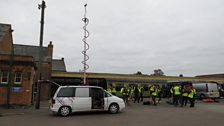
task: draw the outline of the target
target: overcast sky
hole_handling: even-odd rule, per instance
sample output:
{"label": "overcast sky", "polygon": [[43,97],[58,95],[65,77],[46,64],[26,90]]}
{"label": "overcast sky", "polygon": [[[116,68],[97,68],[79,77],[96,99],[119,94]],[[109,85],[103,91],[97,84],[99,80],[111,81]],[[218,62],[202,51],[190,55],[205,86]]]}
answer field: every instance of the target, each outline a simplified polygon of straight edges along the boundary
{"label": "overcast sky", "polygon": [[[81,62],[83,59],[81,52],[83,49],[83,44],[82,39],[84,35],[82,19],[84,15],[84,4],[88,2],[87,11],[87,16],[90,22],[87,28],[90,33],[87,43],[90,45],[90,50],[86,52],[90,58],[87,63],[91,67],[86,71],[90,72],[105,73],[131,74],[140,71],[144,74],[152,74],[154,69],[162,69],[165,75],[176,76],[182,74],[185,76],[192,76],[204,74],[224,73],[224,0],[45,0],[47,6],[45,14],[44,47],[52,40],[54,47],[54,59],[65,58],[66,66],[68,71],[73,71],[77,72],[83,68]],[[0,23],[4,23],[11,24],[14,30],[13,34],[14,44],[39,45],[40,17],[40,11],[38,7],[42,0],[0,0]]]}

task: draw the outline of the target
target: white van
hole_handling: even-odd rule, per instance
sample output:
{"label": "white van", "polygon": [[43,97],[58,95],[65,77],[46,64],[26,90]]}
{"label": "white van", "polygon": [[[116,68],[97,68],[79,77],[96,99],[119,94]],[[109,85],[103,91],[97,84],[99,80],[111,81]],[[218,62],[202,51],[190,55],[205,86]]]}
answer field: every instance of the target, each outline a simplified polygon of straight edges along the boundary
{"label": "white van", "polygon": [[196,90],[196,97],[202,99],[207,98],[211,98],[216,99],[214,98],[219,98],[220,96],[218,88],[218,85],[215,83],[194,83],[193,86]]}
{"label": "white van", "polygon": [[56,92],[54,96],[51,101],[51,105],[50,108],[53,113],[58,113],[62,116],[67,116],[73,112],[84,111],[100,111],[98,110],[108,111],[111,113],[117,113],[125,108],[125,104],[123,100],[123,99],[117,97],[104,90],[103,88],[95,86],[60,86]]}

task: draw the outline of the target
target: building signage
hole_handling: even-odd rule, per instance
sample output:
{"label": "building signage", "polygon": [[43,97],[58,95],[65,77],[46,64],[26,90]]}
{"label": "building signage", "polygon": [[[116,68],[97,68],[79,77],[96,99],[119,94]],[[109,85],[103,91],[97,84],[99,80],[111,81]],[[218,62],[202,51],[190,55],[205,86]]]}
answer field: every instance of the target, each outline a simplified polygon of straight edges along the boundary
{"label": "building signage", "polygon": [[12,87],[11,90],[11,92],[18,93],[22,91],[22,88],[20,87]]}

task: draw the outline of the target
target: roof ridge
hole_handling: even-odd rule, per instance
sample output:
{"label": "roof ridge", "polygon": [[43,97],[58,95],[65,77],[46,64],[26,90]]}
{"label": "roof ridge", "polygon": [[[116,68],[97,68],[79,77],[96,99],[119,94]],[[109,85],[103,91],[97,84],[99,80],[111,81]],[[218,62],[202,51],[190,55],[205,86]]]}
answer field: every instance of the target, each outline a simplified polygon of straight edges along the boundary
{"label": "roof ridge", "polygon": [[[12,45],[20,46],[33,47],[40,47],[37,45],[31,45],[19,44],[14,44]],[[47,46],[43,46],[43,48],[47,48]]]}

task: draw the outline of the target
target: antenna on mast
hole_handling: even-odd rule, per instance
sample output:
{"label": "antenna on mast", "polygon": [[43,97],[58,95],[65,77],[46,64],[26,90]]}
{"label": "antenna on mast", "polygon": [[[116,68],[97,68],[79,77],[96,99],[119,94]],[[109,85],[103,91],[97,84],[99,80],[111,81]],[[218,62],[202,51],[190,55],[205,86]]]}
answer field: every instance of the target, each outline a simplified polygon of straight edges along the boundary
{"label": "antenna on mast", "polygon": [[89,36],[89,33],[87,29],[86,28],[89,22],[89,20],[86,16],[87,12],[87,2],[84,6],[85,10],[84,17],[83,16],[82,20],[84,23],[83,30],[84,28],[84,38],[82,40],[84,44],[84,51],[83,49],[82,53],[84,57],[84,60],[82,61],[83,67],[83,85],[88,85],[87,82],[87,75],[86,71],[89,67],[90,66],[86,63],[87,61],[88,59],[89,61],[89,56],[87,54],[87,50],[89,50],[89,45],[86,40]]}

